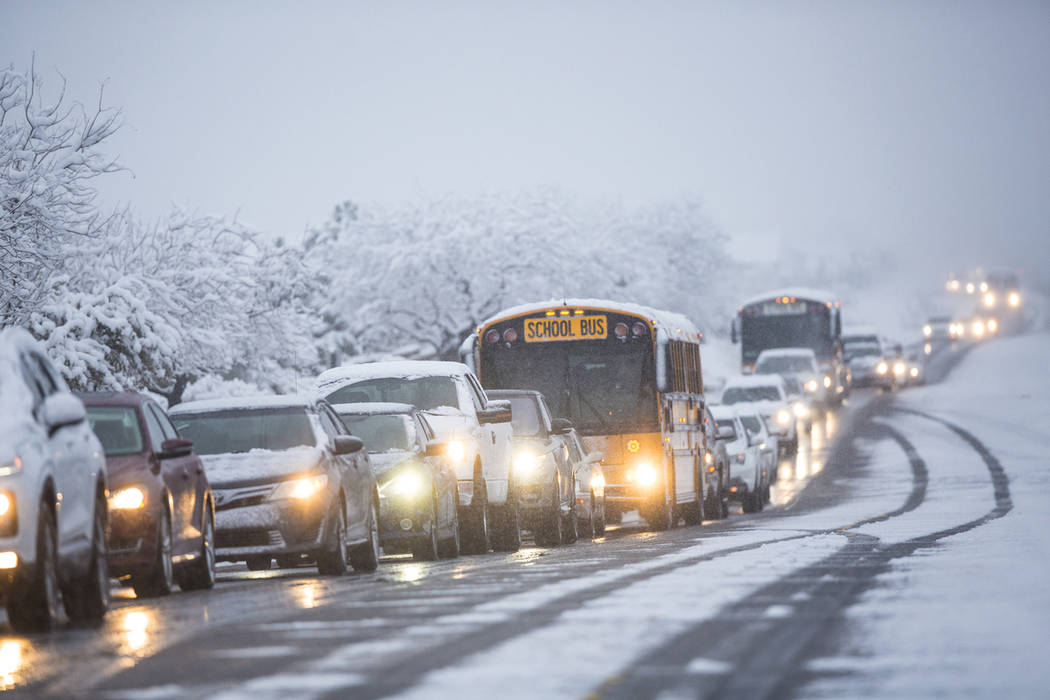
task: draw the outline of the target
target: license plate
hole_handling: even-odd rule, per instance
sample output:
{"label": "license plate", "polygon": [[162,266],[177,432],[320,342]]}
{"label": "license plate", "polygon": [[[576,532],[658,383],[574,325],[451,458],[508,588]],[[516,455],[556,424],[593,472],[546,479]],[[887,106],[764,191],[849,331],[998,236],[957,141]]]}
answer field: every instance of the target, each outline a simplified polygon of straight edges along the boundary
{"label": "license plate", "polygon": [[525,341],[531,343],[588,340],[593,339],[605,339],[607,335],[607,327],[606,316],[572,316],[525,319],[524,324],[524,331]]}

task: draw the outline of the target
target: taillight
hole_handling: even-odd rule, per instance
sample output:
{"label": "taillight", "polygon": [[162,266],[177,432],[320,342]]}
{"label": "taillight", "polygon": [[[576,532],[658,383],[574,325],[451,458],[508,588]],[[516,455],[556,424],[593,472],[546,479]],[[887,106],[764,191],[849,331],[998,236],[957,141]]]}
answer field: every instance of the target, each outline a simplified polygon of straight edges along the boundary
{"label": "taillight", "polygon": [[621,322],[615,325],[614,332],[617,338],[626,338],[628,334],[629,330],[627,324]]}
{"label": "taillight", "polygon": [[508,343],[514,343],[518,338],[518,334],[514,328],[509,328],[504,331],[503,336],[503,340]]}
{"label": "taillight", "polygon": [[490,329],[485,335],[485,341],[489,344],[495,344],[499,342],[500,338],[500,334],[498,330],[494,329]]}
{"label": "taillight", "polygon": [[647,334],[647,328],[643,323],[639,322],[635,322],[632,327],[632,332],[635,337],[641,337]]}

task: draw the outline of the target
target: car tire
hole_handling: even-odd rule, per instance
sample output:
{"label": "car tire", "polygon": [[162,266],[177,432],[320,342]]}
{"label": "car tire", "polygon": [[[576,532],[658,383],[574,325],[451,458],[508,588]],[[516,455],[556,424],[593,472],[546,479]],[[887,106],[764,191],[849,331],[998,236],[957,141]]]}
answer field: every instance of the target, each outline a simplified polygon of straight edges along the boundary
{"label": "car tire", "polygon": [[607,522],[606,517],[606,506],[604,496],[599,502],[592,500],[592,518],[595,518],[594,533],[595,538],[604,536]]}
{"label": "car tire", "polygon": [[356,572],[374,572],[378,567],[380,555],[379,526],[379,508],[374,495],[371,501],[368,528],[368,540],[365,542],[350,549],[349,556],[350,564]]}
{"label": "car tire", "polygon": [[209,505],[205,509],[201,530],[201,548],[197,558],[187,564],[180,570],[176,572],[179,585],[183,591],[200,590],[207,590],[214,587],[216,576],[215,570],[216,561],[213,511]]}
{"label": "car tire", "polygon": [[461,547],[458,511],[458,494],[452,491],[451,516],[452,519],[449,525],[451,535],[439,544],[439,556],[442,558],[456,558],[459,556]]}
{"label": "car tire", "polygon": [[55,627],[58,616],[59,594],[57,567],[57,539],[54,513],[46,502],[41,502],[39,506],[36,551],[36,568],[31,578],[19,581],[15,589],[8,595],[6,605],[9,622],[17,633],[48,631]]}
{"label": "car tire", "polygon": [[551,504],[544,514],[536,529],[535,536],[536,544],[540,546],[553,547],[559,546],[564,542],[563,520],[560,510],[560,493],[556,476],[552,488]]}
{"label": "car tire", "polygon": [[286,569],[297,568],[306,563],[302,554],[294,554],[292,555],[281,555],[274,557],[278,568]]}
{"label": "car tire", "polygon": [[673,506],[668,502],[645,509],[641,514],[651,528],[658,531],[670,530],[674,525],[677,518]]}
{"label": "car tire", "polygon": [[156,541],[154,559],[149,570],[133,575],[131,582],[137,598],[161,597],[171,594],[175,584],[174,567],[172,561],[173,548],[171,519],[166,507],[158,519],[155,536]]}
{"label": "car tire", "polygon": [[508,496],[508,501],[505,505],[493,508],[493,522],[494,526],[491,536],[491,542],[493,550],[503,552],[518,552],[521,544],[520,523],[516,494],[512,492]]}
{"label": "car tire", "polygon": [[106,536],[107,502],[101,497],[96,500],[94,512],[90,564],[87,571],[81,576],[74,578],[70,583],[69,589],[63,592],[67,615],[74,624],[96,626],[101,624],[110,604],[110,584],[107,560],[108,556]]}
{"label": "car tire", "polygon": [[434,561],[438,559],[439,553],[438,528],[438,518],[437,497],[435,492],[432,497],[432,505],[428,536],[413,543],[412,550],[413,559],[420,561]]}
{"label": "car tire", "polygon": [[585,538],[592,540],[596,538],[596,527],[597,521],[596,502],[592,491],[589,495],[589,516],[585,524],[580,531],[580,535]]}
{"label": "car tire", "polygon": [[741,502],[743,512],[749,514],[759,512],[761,509],[761,498],[758,492],[753,490],[750,490],[743,495]]}
{"label": "car tire", "polygon": [[483,554],[489,551],[490,545],[487,496],[484,491],[483,481],[479,480],[474,489],[474,496],[470,505],[462,509],[459,516],[461,531],[461,544],[463,552],[469,554]]}
{"label": "car tire", "polygon": [[347,529],[344,503],[341,497],[337,497],[333,502],[328,519],[330,523],[328,536],[322,548],[317,552],[316,559],[319,574],[327,576],[341,576],[346,574],[349,569],[347,554],[346,535]]}
{"label": "car tire", "polygon": [[246,559],[247,568],[251,571],[266,571],[270,569],[272,565],[272,557],[266,556],[251,556]]}
{"label": "car tire", "polygon": [[578,515],[575,506],[574,500],[570,507],[570,513],[564,517],[565,522],[563,528],[563,541],[567,544],[573,544],[577,542],[579,538],[579,524]]}

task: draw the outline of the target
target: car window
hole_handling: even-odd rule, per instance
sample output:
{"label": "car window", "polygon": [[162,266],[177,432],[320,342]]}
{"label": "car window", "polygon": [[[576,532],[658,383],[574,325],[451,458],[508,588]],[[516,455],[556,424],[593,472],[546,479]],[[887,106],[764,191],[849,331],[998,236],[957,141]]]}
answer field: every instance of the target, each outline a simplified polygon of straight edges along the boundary
{"label": "car window", "polygon": [[43,381],[38,375],[38,371],[33,367],[28,358],[24,355],[20,355],[19,360],[20,368],[24,379],[27,386],[33,395],[34,409],[41,403],[46,394]]}
{"label": "car window", "polygon": [[49,361],[37,352],[30,352],[31,360],[35,365],[43,382],[46,397],[56,392],[60,387],[60,383]]}
{"label": "car window", "polygon": [[537,403],[532,395],[520,395],[507,398],[511,405],[512,415],[512,428],[514,435],[531,437],[541,435],[541,419]]}
{"label": "car window", "polygon": [[572,433],[565,435],[566,438],[565,443],[569,453],[569,457],[572,462],[578,462],[582,460],[583,456],[581,452],[577,441]]}
{"label": "car window", "polygon": [[410,450],[415,442],[415,436],[409,416],[402,414],[392,414],[364,415],[345,414],[341,418],[349,430],[363,441],[366,451],[371,454]]}
{"label": "car window", "polygon": [[481,410],[487,403],[487,398],[477,381],[472,375],[466,375],[467,383],[470,389],[471,397],[475,405],[476,410]]}
{"label": "car window", "polygon": [[181,435],[194,442],[197,454],[204,455],[248,452],[254,449],[278,451],[301,446],[317,446],[317,439],[306,407],[288,407],[284,408],[250,409],[235,409],[204,413],[188,413],[172,417],[176,427]]}
{"label": "car window", "polygon": [[165,439],[179,438],[179,436],[173,425],[161,409],[156,404],[148,403],[146,407],[148,411],[152,411],[160,426]]}
{"label": "car window", "polygon": [[133,407],[115,406],[90,406],[86,408],[88,424],[101,443],[106,456],[113,456],[135,454],[143,450],[143,438],[136,411]]}
{"label": "car window", "polygon": [[740,419],[747,431],[753,434],[759,434],[763,432],[763,427],[760,419],[756,416],[741,416]]}
{"label": "car window", "polygon": [[334,416],[324,409],[327,407],[321,407],[317,412],[322,428],[331,441],[337,435],[345,434],[346,430],[345,422]]}
{"label": "car window", "polygon": [[541,417],[543,422],[544,428],[549,433],[551,429],[551,417],[548,411],[545,400],[541,398],[538,402]]}
{"label": "car window", "polygon": [[403,403],[413,405],[422,410],[432,410],[444,406],[459,408],[459,402],[455,379],[447,376],[428,376],[413,378],[390,377],[362,380],[337,389],[325,397],[330,404],[385,402]]}
{"label": "car window", "polygon": [[144,410],[145,415],[148,435],[150,444],[154,452],[160,452],[164,437],[163,430],[159,421],[154,412],[148,410]]}

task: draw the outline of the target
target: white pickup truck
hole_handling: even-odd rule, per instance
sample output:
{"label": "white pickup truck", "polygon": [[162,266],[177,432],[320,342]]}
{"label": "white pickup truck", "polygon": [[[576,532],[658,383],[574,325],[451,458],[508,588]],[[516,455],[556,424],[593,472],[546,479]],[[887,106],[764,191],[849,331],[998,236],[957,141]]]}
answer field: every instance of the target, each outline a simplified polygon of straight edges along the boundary
{"label": "white pickup truck", "polygon": [[516,551],[521,543],[516,499],[509,498],[512,430],[510,402],[489,400],[475,376],[461,363],[433,361],[389,361],[344,366],[325,371],[318,378],[318,393],[332,404],[375,402],[393,402],[411,404],[424,411],[457,474],[460,531],[463,550],[469,553],[483,553],[491,547],[500,551]]}

